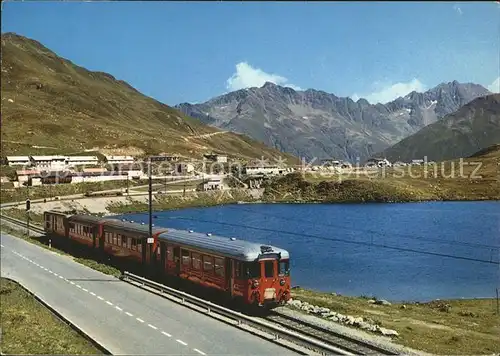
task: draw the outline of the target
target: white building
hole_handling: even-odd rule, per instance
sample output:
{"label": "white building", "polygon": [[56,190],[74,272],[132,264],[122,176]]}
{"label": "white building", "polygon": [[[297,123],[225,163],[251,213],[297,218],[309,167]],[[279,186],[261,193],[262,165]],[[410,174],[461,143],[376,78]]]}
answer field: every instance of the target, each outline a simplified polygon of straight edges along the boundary
{"label": "white building", "polygon": [[175,173],[178,174],[189,174],[194,172],[194,165],[190,163],[176,163],[175,168]]}
{"label": "white building", "polygon": [[134,158],[131,156],[105,156],[106,159],[108,164],[130,164],[134,163]]}
{"label": "white building", "polygon": [[85,165],[98,165],[98,161],[99,161],[97,156],[70,156],[68,157],[67,158],[67,165],[70,167]]}
{"label": "white building", "polygon": [[55,171],[66,170],[66,163],[67,157],[63,156],[31,156],[31,160],[34,165],[40,170]]}
{"label": "white building", "polygon": [[273,166],[269,165],[270,166],[256,165],[249,165],[244,168],[244,173],[248,175],[277,175],[284,174],[288,171],[287,170],[286,168],[281,168],[277,166]]}
{"label": "white building", "polygon": [[203,184],[203,190],[207,191],[208,190],[219,190],[223,189],[223,183],[221,179],[218,179],[212,178]]}
{"label": "white building", "polygon": [[30,164],[31,162],[30,157],[28,156],[8,156],[7,155],[6,160],[7,165],[12,166],[26,166]]}
{"label": "white building", "polygon": [[228,158],[226,155],[212,154],[205,154],[204,157],[207,160],[219,163],[227,163]]}

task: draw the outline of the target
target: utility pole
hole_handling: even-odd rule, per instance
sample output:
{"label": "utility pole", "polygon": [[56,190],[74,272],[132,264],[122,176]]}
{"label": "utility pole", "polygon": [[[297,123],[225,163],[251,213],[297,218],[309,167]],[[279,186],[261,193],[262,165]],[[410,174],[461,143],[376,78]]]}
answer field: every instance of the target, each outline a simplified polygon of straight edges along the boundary
{"label": "utility pole", "polygon": [[151,167],[152,157],[149,157],[148,168],[149,190],[148,188],[149,196],[149,238],[151,239],[153,238],[152,229],[152,176]]}

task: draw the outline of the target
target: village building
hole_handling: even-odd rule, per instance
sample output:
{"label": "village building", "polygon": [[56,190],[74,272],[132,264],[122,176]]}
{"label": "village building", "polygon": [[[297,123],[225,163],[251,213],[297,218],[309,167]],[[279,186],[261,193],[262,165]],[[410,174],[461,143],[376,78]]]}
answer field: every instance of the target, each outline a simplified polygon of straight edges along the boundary
{"label": "village building", "polygon": [[206,160],[219,163],[227,163],[228,159],[227,155],[215,154],[205,154],[204,157]]}

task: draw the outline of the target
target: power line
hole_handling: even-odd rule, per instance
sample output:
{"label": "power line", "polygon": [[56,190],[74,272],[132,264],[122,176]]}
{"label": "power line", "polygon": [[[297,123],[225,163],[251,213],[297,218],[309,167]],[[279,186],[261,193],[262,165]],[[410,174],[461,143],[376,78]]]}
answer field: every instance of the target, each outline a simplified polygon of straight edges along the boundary
{"label": "power line", "polygon": [[338,238],[331,238],[303,233],[298,233],[281,230],[272,229],[231,223],[184,217],[167,217],[170,219],[186,220],[210,223],[214,223],[222,225],[246,228],[261,231],[283,233],[296,236],[313,238],[321,240],[342,242],[345,243],[363,246],[370,246],[406,252],[443,257],[491,264],[500,265],[500,261],[486,260],[469,257],[452,255],[448,254],[420,250],[409,248],[398,247],[375,243],[369,243],[358,241],[347,240]]}
{"label": "power line", "polygon": [[[397,236],[403,238],[415,240],[434,242],[443,243],[454,245],[460,245],[465,246],[482,248],[489,249],[500,249],[500,246],[496,246],[487,244],[481,244],[468,242],[458,241],[449,241],[438,239],[422,237],[414,235],[397,233],[391,233],[392,236]],[[293,218],[293,220],[310,224],[319,225],[337,228],[346,230],[354,232],[364,232],[378,235],[388,237],[388,234],[379,231],[367,229],[351,228],[340,225],[322,223],[318,223],[303,219],[297,218]],[[240,210],[247,211],[251,213],[260,215],[269,216],[289,221],[290,218],[268,213],[259,212],[244,208],[237,208],[229,206],[225,208],[231,208],[236,210]]]}

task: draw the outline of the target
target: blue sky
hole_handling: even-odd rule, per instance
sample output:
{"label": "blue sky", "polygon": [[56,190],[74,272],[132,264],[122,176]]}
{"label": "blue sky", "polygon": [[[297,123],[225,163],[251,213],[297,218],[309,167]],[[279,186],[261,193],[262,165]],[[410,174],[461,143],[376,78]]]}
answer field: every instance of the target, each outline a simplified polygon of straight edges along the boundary
{"label": "blue sky", "polygon": [[365,97],[372,102],[384,102],[414,90],[421,91],[447,81],[476,82],[499,92],[500,60],[500,5],[494,1],[480,3],[428,2],[415,3],[281,2],[123,2],[26,2],[4,2],[2,16],[2,32],[15,32],[39,41],[57,54],[91,70],[104,71],[126,81],[145,94],[171,105],[183,102],[201,102],[226,92],[245,87],[262,85],[265,80],[304,89],[313,88],[333,93],[339,96]]}

